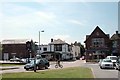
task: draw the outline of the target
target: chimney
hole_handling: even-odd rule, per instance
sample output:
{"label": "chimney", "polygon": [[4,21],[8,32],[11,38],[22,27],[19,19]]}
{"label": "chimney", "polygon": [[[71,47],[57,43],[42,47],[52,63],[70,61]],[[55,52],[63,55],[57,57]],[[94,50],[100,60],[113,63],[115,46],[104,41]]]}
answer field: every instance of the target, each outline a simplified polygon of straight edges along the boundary
{"label": "chimney", "polygon": [[53,42],[53,38],[52,37],[51,42]]}
{"label": "chimney", "polygon": [[116,34],[118,34],[118,31],[116,31]]}

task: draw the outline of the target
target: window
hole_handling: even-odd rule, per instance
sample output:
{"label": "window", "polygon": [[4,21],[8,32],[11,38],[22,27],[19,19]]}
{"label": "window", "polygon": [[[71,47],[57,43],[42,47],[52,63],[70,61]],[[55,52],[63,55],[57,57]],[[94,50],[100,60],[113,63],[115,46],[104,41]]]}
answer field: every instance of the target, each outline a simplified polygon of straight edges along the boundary
{"label": "window", "polygon": [[43,48],[44,51],[48,51],[47,50],[46,46],[45,48]]}
{"label": "window", "polygon": [[104,38],[93,38],[92,41],[92,46],[96,47],[100,47],[104,46]]}
{"label": "window", "polygon": [[55,45],[54,46],[54,51],[62,51],[62,44],[57,44]]}
{"label": "window", "polygon": [[42,49],[40,48],[39,48],[40,50]]}
{"label": "window", "polygon": [[117,48],[117,41],[113,41],[113,48]]}

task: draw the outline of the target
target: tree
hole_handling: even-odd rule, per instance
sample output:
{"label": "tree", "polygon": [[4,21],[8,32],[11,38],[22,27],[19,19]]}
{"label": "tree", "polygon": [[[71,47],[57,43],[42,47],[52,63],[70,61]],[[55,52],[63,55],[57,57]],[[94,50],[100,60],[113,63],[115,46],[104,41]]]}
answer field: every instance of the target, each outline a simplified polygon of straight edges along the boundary
{"label": "tree", "polygon": [[80,50],[81,56],[84,56],[85,50],[84,45],[83,45],[79,42],[75,41],[74,45],[80,46]]}
{"label": "tree", "polygon": [[0,41],[0,59],[2,59],[2,45]]}
{"label": "tree", "polygon": [[85,50],[84,45],[82,45],[79,41],[78,44],[80,46],[80,50],[81,56],[84,56]]}

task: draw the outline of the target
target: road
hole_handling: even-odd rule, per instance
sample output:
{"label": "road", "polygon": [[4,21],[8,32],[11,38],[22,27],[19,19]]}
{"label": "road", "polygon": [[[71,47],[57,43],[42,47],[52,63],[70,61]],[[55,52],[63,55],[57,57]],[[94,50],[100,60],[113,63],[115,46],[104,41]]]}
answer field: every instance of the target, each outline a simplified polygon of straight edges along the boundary
{"label": "road", "polygon": [[93,73],[95,78],[118,78],[118,71],[114,69],[100,69],[98,64],[97,63],[95,64],[86,63],[82,66],[87,67],[88,67],[92,69]]}
{"label": "road", "polygon": [[[87,67],[91,68],[95,78],[118,78],[118,71],[113,69],[100,69],[98,65],[99,64],[85,63],[85,61],[79,60],[76,61],[68,62],[61,62],[61,63],[63,66],[63,68],[71,67],[80,66]],[[19,69],[5,70],[3,70],[1,74],[4,73],[9,73],[22,72],[34,72],[32,71],[26,71],[24,68],[24,66],[15,66],[20,68]],[[55,66],[55,62],[52,62],[52,64],[49,68],[49,69],[46,70],[52,69],[56,69]],[[61,68],[56,68],[59,69]]]}

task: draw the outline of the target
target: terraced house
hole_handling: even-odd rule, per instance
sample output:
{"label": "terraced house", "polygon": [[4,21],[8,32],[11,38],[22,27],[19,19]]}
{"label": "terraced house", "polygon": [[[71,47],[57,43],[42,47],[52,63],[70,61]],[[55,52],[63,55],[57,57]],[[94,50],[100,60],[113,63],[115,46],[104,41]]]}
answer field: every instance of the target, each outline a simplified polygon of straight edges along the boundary
{"label": "terraced house", "polygon": [[84,43],[85,43],[86,51],[86,59],[95,59],[104,58],[108,55],[110,55],[110,45],[109,47],[110,39],[109,34],[106,34],[97,26],[94,30],[90,35],[86,35],[86,39]]}
{"label": "terraced house", "polygon": [[119,34],[117,30],[116,33],[112,35],[111,39],[112,43],[112,55],[116,56],[120,56],[120,32]]}

